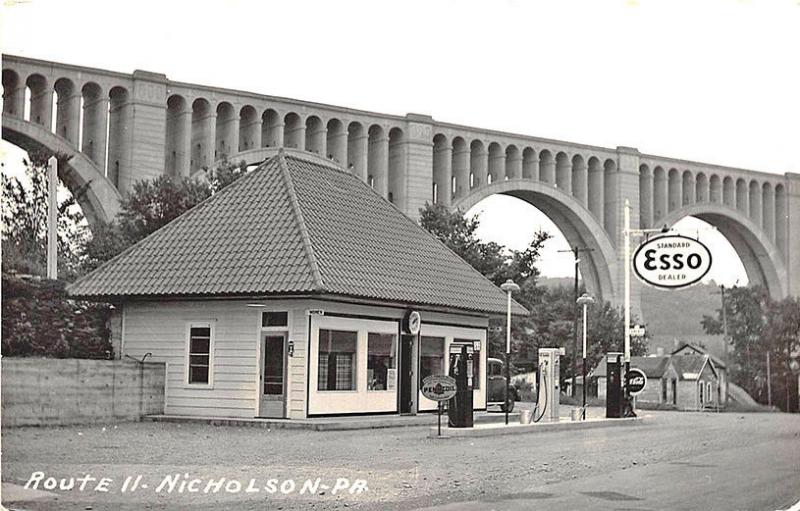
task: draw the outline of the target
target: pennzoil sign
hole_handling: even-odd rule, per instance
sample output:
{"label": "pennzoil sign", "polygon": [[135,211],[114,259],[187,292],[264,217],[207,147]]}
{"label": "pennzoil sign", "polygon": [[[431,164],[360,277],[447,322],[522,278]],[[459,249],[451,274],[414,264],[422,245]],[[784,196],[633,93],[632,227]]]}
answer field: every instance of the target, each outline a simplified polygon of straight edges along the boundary
{"label": "pennzoil sign", "polygon": [[658,288],[674,289],[686,287],[699,282],[710,270],[712,258],[710,250],[703,244],[697,240],[681,235],[667,235],[654,238],[639,246],[634,255],[633,260],[634,272],[643,281]]}
{"label": "pennzoil sign", "polygon": [[426,398],[437,401],[446,401],[452,398],[456,393],[456,380],[450,376],[444,375],[431,375],[423,379],[423,384],[421,390],[422,393]]}

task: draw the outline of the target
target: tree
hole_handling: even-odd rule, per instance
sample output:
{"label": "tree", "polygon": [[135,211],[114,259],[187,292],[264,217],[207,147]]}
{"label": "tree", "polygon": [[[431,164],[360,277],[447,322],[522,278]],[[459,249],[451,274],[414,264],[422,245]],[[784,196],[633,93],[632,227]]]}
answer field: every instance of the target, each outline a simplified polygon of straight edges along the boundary
{"label": "tree", "polygon": [[785,411],[790,412],[797,412],[800,405],[798,401],[798,374],[800,374],[800,299],[789,297],[778,302],[770,301],[766,316],[767,320],[763,333],[769,344],[771,351],[770,363],[773,382],[773,394],[777,397],[773,401]]}
{"label": "tree", "polygon": [[546,241],[552,236],[544,231],[537,232],[525,250],[516,252],[494,242],[482,242],[475,233],[480,225],[479,214],[470,218],[459,210],[452,211],[440,204],[428,204],[420,210],[420,225],[433,234],[458,255],[498,286],[510,278],[519,284],[529,279],[537,279],[539,271],[535,264],[539,257],[541,249]]}
{"label": "tree", "polygon": [[[572,377],[572,366],[574,330],[574,319],[578,309],[575,303],[572,289],[562,288],[548,289],[538,284],[539,271],[536,266],[542,248],[551,235],[543,231],[538,231],[524,251],[514,251],[496,243],[480,241],[475,234],[480,224],[479,215],[469,218],[460,211],[452,211],[440,204],[428,205],[420,210],[420,223],[466,261],[498,286],[510,278],[520,286],[520,292],[514,296],[515,300],[530,311],[529,316],[512,318],[512,347],[517,365],[534,366],[538,360],[538,347],[565,347],[567,356],[562,361],[562,378]],[[621,349],[624,322],[621,314],[606,301],[589,309],[589,341],[590,351],[586,367],[594,367],[606,352]],[[489,354],[500,357],[505,351],[505,318],[490,318],[490,327],[489,340]],[[646,339],[632,339],[631,353],[635,355],[647,353]]]}
{"label": "tree", "polygon": [[[28,159],[23,160],[26,177],[22,179],[2,173],[2,213],[3,231],[2,235],[3,271],[45,276],[47,259],[47,206],[48,202],[47,161],[50,155],[43,152],[31,152]],[[88,236],[88,227],[75,198],[84,193],[83,189],[76,190],[74,195],[60,182],[58,196],[58,275],[70,280],[80,269],[81,259],[80,255],[81,247]],[[68,158],[62,155],[56,155],[60,168],[68,163]]]}
{"label": "tree", "polygon": [[[121,203],[121,212],[113,222],[95,225],[91,234],[75,199],[84,190],[76,190],[74,196],[62,186],[60,191],[58,222],[59,276],[62,280],[54,281],[40,278],[46,271],[47,210],[46,153],[32,153],[29,161],[24,161],[29,184],[4,174],[2,178],[3,234],[3,292],[2,307],[3,351],[6,355],[93,358],[106,358],[111,352],[107,323],[110,313],[109,305],[72,300],[66,295],[65,284],[113,257],[215,193],[229,185],[247,172],[246,164],[225,163],[213,171],[207,171],[198,178],[161,176],[151,181],[137,181]],[[40,277],[18,277],[14,273],[32,274]],[[66,165],[66,159],[59,157],[59,165]]]}
{"label": "tree", "polygon": [[[536,347],[565,347],[565,355],[562,359],[561,368],[562,375],[566,378],[572,377],[573,366],[572,362],[575,357],[580,361],[582,357],[581,345],[578,352],[574,352],[575,324],[575,314],[582,314],[582,309],[578,307],[574,300],[574,289],[569,286],[560,286],[552,289],[544,289],[536,303],[530,306],[529,323],[535,332]],[[623,350],[624,318],[619,309],[613,307],[608,301],[596,303],[587,308],[587,373],[599,364],[607,352]],[[647,336],[641,338],[631,337],[631,356],[638,356],[647,354]],[[585,288],[581,286],[579,293],[585,292]],[[582,329],[582,321],[578,321],[579,329]]]}
{"label": "tree", "polygon": [[[733,287],[726,292],[725,303],[728,336],[732,345],[732,357],[728,360],[733,363],[729,370],[731,381],[741,386],[749,393],[754,396],[759,393],[760,380],[764,380],[764,375],[760,374],[754,362],[760,358],[762,333],[766,322],[763,308],[764,304],[769,298],[765,289],[760,288]],[[705,315],[701,322],[706,333],[714,335],[723,334],[724,330],[722,309],[718,309],[717,318]]]}
{"label": "tree", "polygon": [[[795,298],[789,298],[779,301],[774,301],[763,287],[734,287],[727,290],[725,297],[725,313],[731,350],[728,362],[728,371],[732,382],[740,386],[761,403],[768,403],[767,358],[769,353],[771,379],[769,384],[772,388],[773,403],[788,411],[797,409],[796,373],[800,368],[800,302]],[[719,308],[715,317],[703,316],[702,325],[706,333],[717,335],[724,333],[722,308]]]}
{"label": "tree", "polygon": [[38,277],[22,277],[3,273],[2,282],[2,351],[5,356],[43,356],[61,358],[82,358],[105,359],[113,356],[107,319],[110,315],[110,305],[103,303],[96,303],[74,300],[67,297],[64,281],[45,279]]}

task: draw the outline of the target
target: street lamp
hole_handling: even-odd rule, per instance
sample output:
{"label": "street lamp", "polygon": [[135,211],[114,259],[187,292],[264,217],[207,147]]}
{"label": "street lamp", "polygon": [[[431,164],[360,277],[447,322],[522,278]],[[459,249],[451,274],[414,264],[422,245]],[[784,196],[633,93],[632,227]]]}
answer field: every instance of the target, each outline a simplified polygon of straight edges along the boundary
{"label": "street lamp", "polygon": [[507,293],[507,337],[505,362],[506,368],[505,397],[505,424],[508,425],[509,417],[509,405],[510,383],[510,367],[511,345],[511,309],[512,293],[520,291],[520,287],[510,279],[509,279],[500,286],[503,291]]}
{"label": "street lamp", "polygon": [[[587,336],[587,306],[594,304],[594,298],[585,293],[577,299],[577,305],[583,307],[582,352],[582,392],[583,396],[582,413],[582,420],[586,420],[586,393],[587,385],[586,376]],[[573,382],[576,382],[576,374],[573,377]]]}

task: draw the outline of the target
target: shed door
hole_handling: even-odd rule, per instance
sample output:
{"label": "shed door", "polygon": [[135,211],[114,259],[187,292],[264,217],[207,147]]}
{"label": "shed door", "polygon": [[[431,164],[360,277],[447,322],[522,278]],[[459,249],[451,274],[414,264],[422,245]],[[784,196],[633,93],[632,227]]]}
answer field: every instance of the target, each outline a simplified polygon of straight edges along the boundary
{"label": "shed door", "polygon": [[285,418],[286,386],[286,333],[265,333],[262,338],[262,349],[261,402],[260,417]]}

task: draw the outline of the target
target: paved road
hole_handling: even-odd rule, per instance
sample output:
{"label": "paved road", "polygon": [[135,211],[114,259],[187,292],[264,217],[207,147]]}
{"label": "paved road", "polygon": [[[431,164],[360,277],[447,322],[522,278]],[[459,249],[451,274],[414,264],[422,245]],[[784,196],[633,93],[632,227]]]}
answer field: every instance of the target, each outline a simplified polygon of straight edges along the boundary
{"label": "paved road", "polygon": [[519,492],[487,497],[476,501],[452,503],[419,509],[426,511],[499,511],[571,509],[618,510],[725,510],[785,510],[800,502],[800,453],[796,448],[788,449],[785,443],[757,440],[752,443],[733,446],[702,455],[689,457],[664,463],[620,469],[584,478],[546,485],[536,485]]}
{"label": "paved road", "polygon": [[[79,476],[86,473],[112,478],[116,485],[108,492],[54,491],[39,495],[25,491],[6,494],[4,504],[31,511],[176,509],[199,510],[329,509],[406,511],[416,509],[464,510],[545,509],[655,510],[662,509],[779,510],[800,501],[800,415],[646,412],[643,425],[568,432],[555,432],[503,437],[428,439],[428,428],[407,428],[371,431],[323,432],[261,430],[251,428],[180,424],[129,423],[117,427],[21,428],[3,430],[3,481],[6,489],[23,484],[35,470],[59,477]],[[335,494],[329,489],[310,494],[279,495],[264,493],[154,493],[152,487],[167,474],[184,474],[205,479],[225,477],[245,482],[270,478],[301,480],[320,478],[330,483],[338,478],[366,479],[370,491],[359,495]],[[142,473],[151,490],[125,493],[119,490],[124,477]]]}

